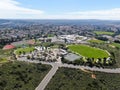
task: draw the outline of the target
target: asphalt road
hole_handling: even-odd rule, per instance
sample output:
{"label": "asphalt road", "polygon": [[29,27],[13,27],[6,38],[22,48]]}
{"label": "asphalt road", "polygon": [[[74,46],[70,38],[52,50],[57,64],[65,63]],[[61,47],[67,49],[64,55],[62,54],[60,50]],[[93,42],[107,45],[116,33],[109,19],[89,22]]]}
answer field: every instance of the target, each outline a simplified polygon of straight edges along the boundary
{"label": "asphalt road", "polygon": [[49,72],[44,78],[35,90],[44,90],[47,85],[52,78],[56,72],[58,68],[58,65],[56,64],[54,64],[53,63],[52,68]]}
{"label": "asphalt road", "polygon": [[80,69],[84,69],[92,71],[96,71],[108,73],[120,73],[120,68],[113,69],[109,69],[97,68],[95,67],[91,68],[87,66],[77,66],[65,64],[61,64],[61,67],[73,68]]}
{"label": "asphalt road", "polygon": [[17,59],[20,61],[25,61],[33,63],[39,63],[51,65],[53,66],[56,65],[59,67],[63,67],[72,68],[80,69],[80,68],[89,70],[94,71],[104,72],[109,73],[120,73],[120,68],[110,69],[101,68],[93,67],[92,68],[87,66],[83,66],[77,65],[76,66],[71,64],[64,64],[60,63],[48,62],[39,61],[35,60],[33,61],[22,59]]}

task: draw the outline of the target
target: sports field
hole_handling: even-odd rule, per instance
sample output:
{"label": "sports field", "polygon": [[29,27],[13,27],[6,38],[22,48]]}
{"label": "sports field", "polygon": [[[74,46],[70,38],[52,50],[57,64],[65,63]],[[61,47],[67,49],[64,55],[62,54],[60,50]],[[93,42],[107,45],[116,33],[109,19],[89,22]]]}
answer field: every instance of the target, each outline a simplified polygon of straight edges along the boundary
{"label": "sports field", "polygon": [[34,47],[28,47],[24,48],[19,48],[14,52],[18,55],[21,53],[19,52],[24,53],[22,52],[28,53],[34,50]]}
{"label": "sports field", "polygon": [[106,35],[113,35],[115,33],[113,32],[101,31],[94,31],[94,33],[98,35],[103,35],[101,34]]}
{"label": "sports field", "polygon": [[109,54],[104,50],[97,48],[92,47],[85,45],[70,45],[67,47],[71,50],[69,51],[72,51],[81,55],[85,57],[92,58],[97,58],[95,59],[100,58],[109,57]]}

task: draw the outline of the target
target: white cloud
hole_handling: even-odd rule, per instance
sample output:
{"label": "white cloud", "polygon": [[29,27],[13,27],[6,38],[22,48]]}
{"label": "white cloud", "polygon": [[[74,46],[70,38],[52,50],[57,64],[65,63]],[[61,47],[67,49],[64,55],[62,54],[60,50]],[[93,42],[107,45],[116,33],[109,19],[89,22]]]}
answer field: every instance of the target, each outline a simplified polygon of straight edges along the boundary
{"label": "white cloud", "polygon": [[120,20],[120,8],[111,9],[107,10],[103,10],[89,11],[83,11],[73,12],[63,13],[56,15],[57,14],[52,14],[44,13],[43,11],[39,10],[26,8],[21,6],[21,4],[15,0],[0,0],[0,18],[14,18],[18,19],[16,18],[21,19],[105,19],[116,20]]}
{"label": "white cloud", "polygon": [[57,15],[46,15],[45,17],[45,14],[43,18],[45,18],[52,19],[50,18],[55,19],[94,19],[109,20],[120,20],[120,8],[114,8],[116,9],[105,10],[91,11],[85,11],[71,12],[66,13],[59,15],[61,14]]}
{"label": "white cloud", "polygon": [[105,10],[91,11],[87,11],[75,12],[71,12],[66,14],[69,16],[73,15],[74,16],[77,18],[79,18],[83,19],[81,18],[86,19],[105,19],[118,20],[119,19],[120,21],[120,8],[114,8],[116,9]]}
{"label": "white cloud", "polygon": [[44,12],[40,10],[31,9],[22,7],[21,8],[20,3],[14,0],[1,0],[0,3],[0,18],[34,18],[43,14]]}
{"label": "white cloud", "polygon": [[78,12],[80,11],[76,12],[70,12],[57,15],[45,15],[41,18],[54,19],[94,19],[109,20],[120,20],[120,8],[116,8],[112,9],[106,10],[90,11],[82,11]]}

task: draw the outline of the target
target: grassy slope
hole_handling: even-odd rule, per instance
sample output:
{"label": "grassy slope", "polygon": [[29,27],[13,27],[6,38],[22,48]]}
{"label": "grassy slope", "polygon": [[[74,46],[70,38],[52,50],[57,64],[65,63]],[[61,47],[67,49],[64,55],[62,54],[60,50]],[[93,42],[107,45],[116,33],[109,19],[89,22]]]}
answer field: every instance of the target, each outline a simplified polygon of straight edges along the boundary
{"label": "grassy slope", "polygon": [[0,58],[0,63],[3,63],[8,62],[7,58]]}
{"label": "grassy slope", "polygon": [[11,52],[13,52],[13,50],[4,50],[0,49],[0,63],[3,63],[8,62],[8,58],[13,55],[12,54]]}
{"label": "grassy slope", "polygon": [[112,43],[113,46],[120,48],[120,44],[118,43]]}
{"label": "grassy slope", "polygon": [[108,57],[109,56],[107,52],[103,50],[96,48],[90,47],[86,45],[71,45],[69,46],[68,46],[70,50],[78,53],[82,55],[83,56],[91,58],[101,58]]}
{"label": "grassy slope", "polygon": [[106,73],[94,72],[95,76],[96,74],[96,79],[91,78],[91,74],[87,73],[77,69],[76,71],[76,69],[60,68],[55,75],[48,85],[45,90],[120,90],[120,74],[110,74]]}
{"label": "grassy slope", "polygon": [[7,63],[2,65],[1,67],[0,65],[0,90],[35,90],[35,89],[43,78],[48,72],[50,70],[50,66],[38,64],[33,64],[22,62],[13,62],[15,63],[10,62],[12,63]]}
{"label": "grassy slope", "polygon": [[103,35],[101,34],[108,35],[113,35],[115,33],[113,32],[101,31],[94,31],[94,33],[96,33],[98,35]]}

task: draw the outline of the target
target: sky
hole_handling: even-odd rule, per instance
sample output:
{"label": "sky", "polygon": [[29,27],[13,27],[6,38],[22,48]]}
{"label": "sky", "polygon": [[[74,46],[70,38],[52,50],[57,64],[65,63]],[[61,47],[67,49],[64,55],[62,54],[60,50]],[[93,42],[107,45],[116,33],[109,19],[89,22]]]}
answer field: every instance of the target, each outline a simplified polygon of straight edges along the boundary
{"label": "sky", "polygon": [[3,19],[93,19],[110,20],[120,20],[120,0],[0,0],[0,18]]}

